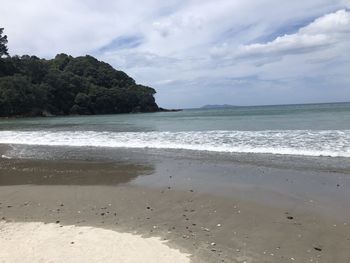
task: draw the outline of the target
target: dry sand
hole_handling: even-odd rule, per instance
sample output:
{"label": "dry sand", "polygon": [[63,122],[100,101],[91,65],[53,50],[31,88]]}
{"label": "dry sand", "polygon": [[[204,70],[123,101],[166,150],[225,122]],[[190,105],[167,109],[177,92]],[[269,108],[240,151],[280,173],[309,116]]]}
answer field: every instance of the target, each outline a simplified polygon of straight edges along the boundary
{"label": "dry sand", "polygon": [[130,263],[157,262],[172,263],[176,262],[181,263],[186,263],[190,261],[187,255],[181,253],[177,250],[169,248],[160,238],[143,238],[139,235],[135,235],[108,230],[100,228],[69,226],[62,226],[58,224],[30,223],[10,223],[0,222],[0,262],[26,263],[39,262],[64,263],[89,262],[93,263],[98,262],[111,263],[119,262]]}

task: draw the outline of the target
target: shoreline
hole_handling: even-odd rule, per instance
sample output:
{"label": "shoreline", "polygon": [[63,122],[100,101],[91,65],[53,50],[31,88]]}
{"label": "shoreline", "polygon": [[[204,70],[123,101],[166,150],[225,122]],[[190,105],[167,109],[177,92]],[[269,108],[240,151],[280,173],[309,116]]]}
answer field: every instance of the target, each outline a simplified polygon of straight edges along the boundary
{"label": "shoreline", "polygon": [[160,107],[159,108],[159,109],[155,111],[135,111],[119,113],[101,114],[54,114],[47,112],[35,115],[29,115],[31,114],[26,115],[6,116],[0,116],[0,120],[14,120],[21,119],[40,118],[46,118],[67,117],[74,117],[95,116],[103,116],[120,115],[141,114],[151,113],[164,112],[179,112],[185,110],[183,109],[167,109]]}
{"label": "shoreline", "polygon": [[[322,262],[346,262],[350,255],[346,248],[350,245],[350,220],[347,188],[350,184],[350,176],[346,174],[270,167],[240,163],[209,157],[175,157],[171,154],[162,158],[142,153],[126,155],[123,151],[119,160],[109,161],[49,160],[0,159],[0,218],[5,222],[31,222],[58,223],[64,226],[68,225],[85,226],[114,230],[123,233],[135,233],[145,237],[159,237],[167,240],[170,247],[192,255],[191,262],[293,262],[292,257],[297,263],[311,260]],[[341,186],[336,186],[341,180]]]}

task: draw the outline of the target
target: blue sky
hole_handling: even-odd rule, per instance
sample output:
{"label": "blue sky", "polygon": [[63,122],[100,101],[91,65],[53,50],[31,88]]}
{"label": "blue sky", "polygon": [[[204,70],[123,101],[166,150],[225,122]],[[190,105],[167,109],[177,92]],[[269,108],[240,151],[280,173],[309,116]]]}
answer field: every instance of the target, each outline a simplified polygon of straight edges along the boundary
{"label": "blue sky", "polygon": [[11,54],[32,54],[48,58],[62,52],[76,56],[90,54],[113,65],[115,68],[123,70],[140,83],[154,87],[157,91],[157,103],[163,107],[176,108],[196,107],[206,104],[258,105],[263,104],[303,103],[340,101],[350,101],[350,0],[298,0],[294,1],[266,0],[259,1],[253,0],[146,0],[142,1],[130,0],[108,1],[98,0],[31,0],[1,1],[2,8],[0,26],[4,27],[9,39],[9,49]]}

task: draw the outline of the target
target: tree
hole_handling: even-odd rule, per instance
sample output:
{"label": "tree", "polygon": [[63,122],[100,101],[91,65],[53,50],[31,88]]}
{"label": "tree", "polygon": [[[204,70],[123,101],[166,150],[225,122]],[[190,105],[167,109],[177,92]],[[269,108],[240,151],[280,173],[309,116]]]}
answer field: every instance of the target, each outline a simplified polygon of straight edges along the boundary
{"label": "tree", "polygon": [[59,54],[53,59],[43,59],[33,56],[8,56],[0,59],[0,116],[39,116],[48,114],[52,115],[87,114],[108,114],[138,112],[154,112],[159,110],[154,98],[155,90],[149,87],[136,84],[134,80],[125,73],[115,69],[110,65],[100,61],[90,56],[79,57],[75,58],[64,54]]}
{"label": "tree", "polygon": [[6,35],[2,36],[4,28],[0,28],[0,59],[3,56],[8,55],[8,51],[7,44],[8,42],[7,37]]}

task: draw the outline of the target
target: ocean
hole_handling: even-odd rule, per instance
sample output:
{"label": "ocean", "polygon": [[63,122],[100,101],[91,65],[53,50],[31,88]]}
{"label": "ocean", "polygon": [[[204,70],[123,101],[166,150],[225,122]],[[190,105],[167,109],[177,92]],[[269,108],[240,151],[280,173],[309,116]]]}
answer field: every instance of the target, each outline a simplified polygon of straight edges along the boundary
{"label": "ocean", "polygon": [[[45,146],[53,149],[58,146],[81,147],[90,147],[136,149],[174,149],[231,154],[244,153],[331,157],[350,157],[350,103],[333,103],[331,104],[313,104],[266,106],[237,107],[221,109],[190,109],[177,112],[164,112],[137,114],[55,117],[46,118],[0,119],[0,144],[40,146]],[[12,152],[12,156],[3,155],[8,158],[16,157],[16,152]]]}

